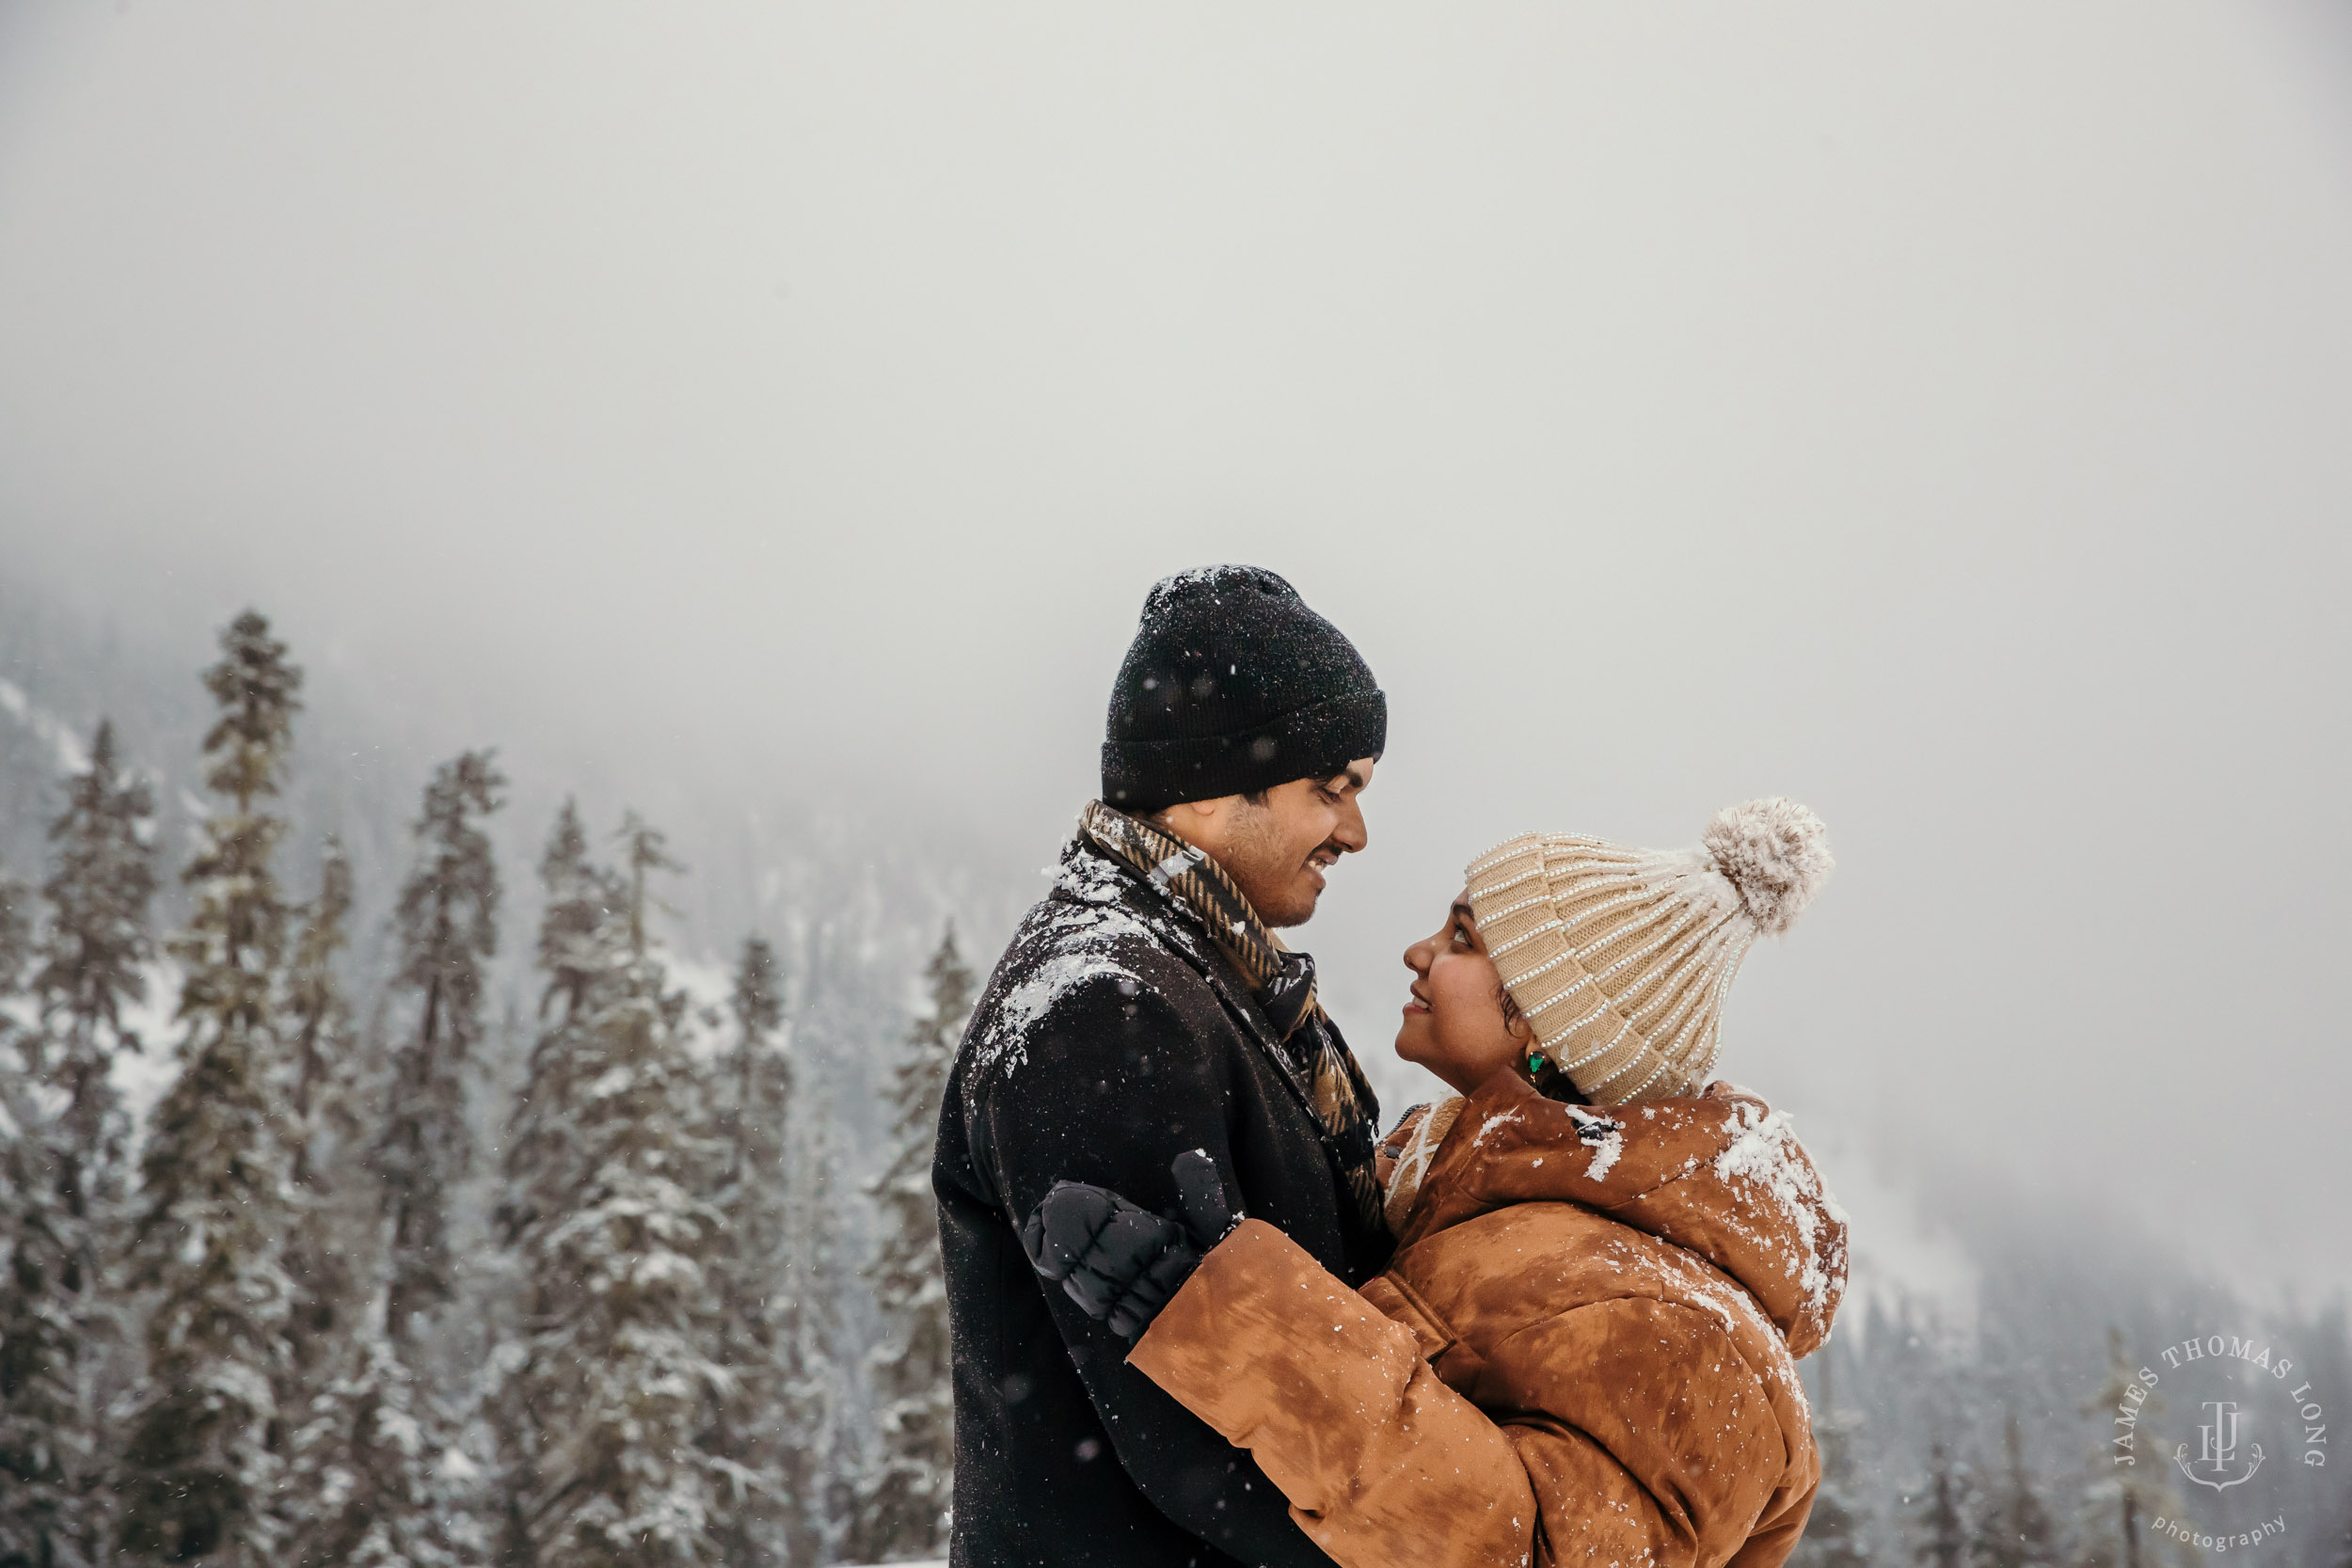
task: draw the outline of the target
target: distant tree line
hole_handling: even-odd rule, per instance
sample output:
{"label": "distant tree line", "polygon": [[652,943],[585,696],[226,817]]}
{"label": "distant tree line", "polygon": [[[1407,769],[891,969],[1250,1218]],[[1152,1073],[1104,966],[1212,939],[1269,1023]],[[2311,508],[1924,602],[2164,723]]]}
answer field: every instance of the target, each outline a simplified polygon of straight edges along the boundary
{"label": "distant tree line", "polygon": [[[723,1017],[676,987],[654,932],[658,878],[678,872],[660,832],[630,813],[604,853],[566,801],[538,865],[540,995],[527,1070],[490,1150],[475,1133],[502,879],[484,830],[507,787],[490,752],[459,754],[427,780],[393,916],[396,962],[380,994],[353,999],[341,972],[355,896],[349,862],[330,844],[308,900],[290,898],[274,869],[291,825],[278,815],[303,675],[258,612],[231,624],[203,682],[217,713],[202,747],[213,808],[181,876],[193,900],[185,928],[160,938],[150,927],[159,874],[152,793],[103,721],[51,832],[49,875],[37,891],[0,874],[0,1568],[85,1568],[103,1562],[463,1566],[806,1564],[935,1555],[944,1549],[950,1458],[946,1325],[927,1166],[948,1062],[976,989],[949,931],[928,967],[929,1001],[894,1065],[894,1148],[870,1195],[887,1222],[873,1257],[848,1258],[824,1118],[798,1108],[780,960],[760,935],[743,940]],[[852,1273],[880,1307],[883,1338],[863,1369],[836,1365],[837,1316]],[[170,1083],[135,1125],[120,1090],[124,1059],[170,1053]],[[177,976],[170,1040],[143,1039],[134,1022],[155,975]],[[876,1430],[853,1431],[840,1409],[852,1373],[872,1387]]]}
{"label": "distant tree line", "polygon": [[[1869,1303],[1803,1367],[1823,1472],[1810,1518],[1788,1568],[2191,1568],[2215,1557],[2157,1526],[2192,1520],[2209,1538],[2219,1530],[2213,1496],[2184,1485],[2172,1451],[2160,1441],[2120,1442],[2136,1425],[2166,1409],[2162,1394],[2141,1386],[2125,1333],[2109,1323],[2099,1358],[2062,1366],[2048,1354],[2075,1325],[2045,1301],[1991,1314],[1969,1334],[1953,1334],[1917,1302]],[[2243,1505],[2260,1497],[2265,1512],[2249,1516],[2241,1505],[2233,1529],[2246,1529],[2280,1505],[2294,1524],[2286,1535],[2251,1549],[2257,1561],[2307,1568],[2352,1568],[2352,1495],[2319,1469],[2287,1467],[2269,1491],[2232,1499]],[[2312,1375],[2337,1389],[2352,1381],[2352,1343],[2341,1301],[2291,1326],[2299,1354],[2309,1353]],[[2234,1320],[2243,1308],[2208,1298],[2208,1307]]]}
{"label": "distant tree line", "polygon": [[[66,778],[38,888],[0,873],[0,1568],[180,1562],[435,1568],[761,1568],[942,1556],[950,1481],[948,1354],[929,1165],[942,1089],[976,986],[949,933],[921,976],[928,992],[886,1068],[887,1140],[862,1192],[845,1191],[840,1109],[804,1094],[782,958],[761,935],[743,938],[725,995],[691,999],[658,939],[660,879],[679,872],[660,831],[632,815],[601,840],[565,802],[539,859],[532,992],[517,1018],[491,1016],[505,886],[486,829],[508,787],[489,752],[463,752],[426,778],[389,909],[389,959],[362,995],[347,980],[361,892],[331,841],[305,898],[281,888],[282,800],[303,676],[258,613],[223,632],[202,750],[211,805],[184,864],[163,864],[154,786],[103,721]],[[1824,1479],[1790,1568],[2187,1568],[2203,1558],[2152,1527],[2182,1505],[2164,1466],[2116,1466],[2109,1430],[2139,1343],[2247,1309],[2159,1279],[2145,1259],[2105,1272],[2069,1234],[2058,1257],[2023,1258],[2007,1230],[1981,1252],[1980,1322],[1956,1333],[1915,1303],[1850,1302],[1833,1341],[1804,1362]],[[2254,1550],[2272,1568],[2352,1568],[2352,1495],[2322,1469],[2297,1474],[2288,1533]],[[2285,1325],[2332,1408],[2352,1404],[2352,1339],[2341,1303]],[[189,895],[179,929],[158,933],[151,913],[172,872]]]}

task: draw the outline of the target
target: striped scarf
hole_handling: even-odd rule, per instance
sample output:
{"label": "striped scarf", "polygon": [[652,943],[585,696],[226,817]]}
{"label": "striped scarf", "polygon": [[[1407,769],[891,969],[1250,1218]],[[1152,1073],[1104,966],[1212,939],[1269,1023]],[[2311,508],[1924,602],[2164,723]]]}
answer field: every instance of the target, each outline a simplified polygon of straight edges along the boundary
{"label": "striped scarf", "polygon": [[1285,948],[1220,866],[1204,852],[1134,816],[1094,800],[1081,814],[1080,832],[1095,847],[1135,870],[1201,924],[1223,955],[1244,977],[1279,1040],[1281,1063],[1305,1094],[1321,1122],[1325,1140],[1359,1223],[1376,1232],[1385,1232],[1382,1190],[1375,1172],[1376,1100],[1359,1065],[1317,1001],[1312,958]]}

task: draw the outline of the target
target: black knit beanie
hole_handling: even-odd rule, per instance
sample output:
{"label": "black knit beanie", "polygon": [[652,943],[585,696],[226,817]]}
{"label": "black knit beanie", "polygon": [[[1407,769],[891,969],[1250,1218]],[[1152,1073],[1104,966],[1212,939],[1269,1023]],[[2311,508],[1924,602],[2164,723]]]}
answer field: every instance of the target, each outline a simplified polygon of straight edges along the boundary
{"label": "black knit beanie", "polygon": [[1175,803],[1253,792],[1298,779],[1329,777],[1358,758],[1377,757],[1386,747],[1386,698],[1355,648],[1334,626],[1307,608],[1290,583],[1269,570],[1245,565],[1215,565],[1170,576],[1152,586],[1113,690],[1102,754],[1103,800],[1135,814],[1154,812]]}

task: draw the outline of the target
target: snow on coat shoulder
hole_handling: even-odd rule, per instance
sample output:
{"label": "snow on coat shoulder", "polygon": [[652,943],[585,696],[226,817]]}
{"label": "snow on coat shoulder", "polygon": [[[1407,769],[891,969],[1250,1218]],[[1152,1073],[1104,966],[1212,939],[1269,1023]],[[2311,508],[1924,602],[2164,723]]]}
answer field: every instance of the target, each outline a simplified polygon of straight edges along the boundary
{"label": "snow on coat shoulder", "polygon": [[1049,895],[1025,915],[973,1013],[962,1046],[960,1078],[967,1108],[1028,1065],[1034,1045],[1059,1022],[1141,999],[1165,1000],[1204,985],[1200,975],[1216,963],[1199,927],[1138,898],[1136,879],[1107,858],[1075,839],[1065,849]]}
{"label": "snow on coat shoulder", "polygon": [[1523,1085],[1473,1097],[1422,1178],[1422,1189],[1397,1227],[1401,1245],[1506,1204],[1551,1200],[1574,1202],[1700,1257],[1754,1296],[1796,1357],[1807,1354],[1825,1338],[1846,1285],[1848,1219],[1795,1137],[1790,1117],[1728,1083],[1716,1083],[1701,1095],[1610,1109],[1607,1114],[1543,1100]]}
{"label": "snow on coat shoulder", "polygon": [[977,1010],[964,1047],[970,1058],[966,1074],[967,1092],[1013,1073],[1026,1063],[1029,1035],[1060,1002],[1088,984],[1107,981],[1131,992],[1142,983],[1121,953],[1152,941],[1152,933],[1120,903],[1116,872],[1096,857],[1082,855],[1064,860],[1052,896],[1032,910],[1008,949],[1008,966]]}

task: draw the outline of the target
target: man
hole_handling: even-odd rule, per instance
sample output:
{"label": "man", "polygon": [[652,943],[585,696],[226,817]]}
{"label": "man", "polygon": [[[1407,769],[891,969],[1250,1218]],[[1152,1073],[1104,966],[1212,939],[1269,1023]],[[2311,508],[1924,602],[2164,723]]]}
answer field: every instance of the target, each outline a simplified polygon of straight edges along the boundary
{"label": "man", "polygon": [[956,1461],[951,1562],[961,1568],[1104,1563],[1136,1568],[1326,1564],[1255,1463],[1125,1364],[1126,1339],[1035,1275],[1016,1227],[1057,1178],[1100,1184],[1157,1208],[1176,1202],[1170,1159],[1202,1148],[1246,1212],[1278,1227],[1335,1275],[1358,1284],[1382,1267],[1390,1247],[1374,1165],[1377,1105],[1354,1058],[1315,999],[1312,963],[1271,934],[1311,916],[1330,864],[1367,844],[1359,800],[1386,743],[1386,700],[1355,648],[1277,575],[1248,566],[1213,566],[1156,583],[1116,682],[1102,756],[1103,799],[1088,806],[1049,895],[1025,917],[975,1011],[946,1091],[934,1169],[955,1358]]}

